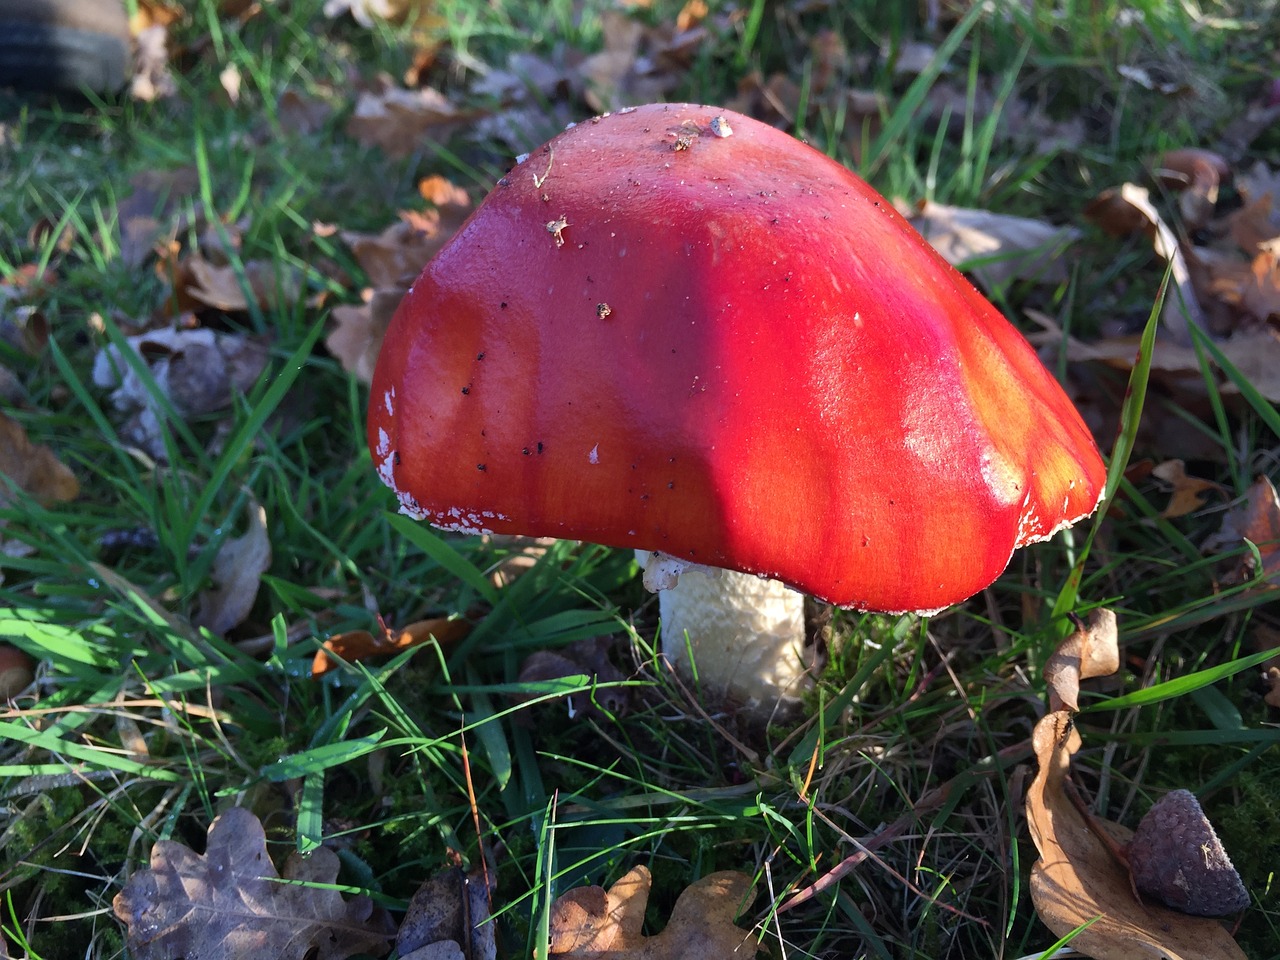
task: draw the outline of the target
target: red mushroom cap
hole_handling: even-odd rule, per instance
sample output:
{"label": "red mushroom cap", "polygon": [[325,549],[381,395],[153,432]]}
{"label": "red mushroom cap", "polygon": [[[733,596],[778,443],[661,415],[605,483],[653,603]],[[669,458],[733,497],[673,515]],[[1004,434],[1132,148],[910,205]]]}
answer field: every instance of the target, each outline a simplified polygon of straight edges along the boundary
{"label": "red mushroom cap", "polygon": [[726,110],[685,104],[655,104],[604,116],[567,130],[514,167],[418,279],[388,329],[372,384],[368,440],[382,479],[398,492],[404,512],[447,529],[545,535],[660,551],[698,563],[770,576],[841,605],[884,611],[935,610],[980,591],[1002,573],[1013,551],[1094,512],[1104,485],[1105,467],[1079,414],[1022,336],[865,182],[825,156],[774,128]]}

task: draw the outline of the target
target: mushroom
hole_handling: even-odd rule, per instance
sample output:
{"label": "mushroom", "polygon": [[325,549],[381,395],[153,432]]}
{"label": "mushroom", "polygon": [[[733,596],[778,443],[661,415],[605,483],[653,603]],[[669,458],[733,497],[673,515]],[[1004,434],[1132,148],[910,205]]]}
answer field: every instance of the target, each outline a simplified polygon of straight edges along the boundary
{"label": "mushroom", "polygon": [[1105,468],[1085,423],[1021,334],[858,176],[783,132],[724,109],[686,104],[653,104],[595,118],[570,128],[516,165],[418,277],[387,331],[372,383],[368,438],[379,475],[398,495],[402,512],[448,530],[554,536],[660,553],[645,575],[651,583],[714,587],[717,579],[680,569],[697,564],[747,575],[718,579],[762,587],[787,632],[761,643],[751,618],[719,611],[702,588],[694,620],[664,600],[663,651],[678,663],[690,649],[703,687],[739,701],[795,696],[806,682],[800,590],[842,606],[885,612],[936,611],[986,588],[1006,567],[1014,549],[1047,537],[1096,510],[1104,484]]}

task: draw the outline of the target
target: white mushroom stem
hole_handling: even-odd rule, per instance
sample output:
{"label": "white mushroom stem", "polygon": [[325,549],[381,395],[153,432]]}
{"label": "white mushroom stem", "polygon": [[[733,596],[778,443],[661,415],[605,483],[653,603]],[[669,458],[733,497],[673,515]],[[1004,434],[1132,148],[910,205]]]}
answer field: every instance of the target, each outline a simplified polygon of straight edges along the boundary
{"label": "white mushroom stem", "polygon": [[811,679],[807,669],[811,658],[805,648],[804,595],[779,582],[753,575],[699,565],[654,552],[636,551],[647,589],[659,593],[662,653],[686,679],[696,674],[701,687],[714,695],[770,710],[780,700],[798,699]]}

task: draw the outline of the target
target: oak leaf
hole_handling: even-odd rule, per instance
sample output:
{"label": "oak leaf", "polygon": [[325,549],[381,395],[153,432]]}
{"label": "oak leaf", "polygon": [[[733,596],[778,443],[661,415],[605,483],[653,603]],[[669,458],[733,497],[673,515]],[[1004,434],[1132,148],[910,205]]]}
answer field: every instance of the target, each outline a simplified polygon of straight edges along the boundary
{"label": "oak leaf", "polygon": [[[1239,331],[1217,344],[1223,355],[1258,392],[1273,402],[1280,403],[1280,335],[1269,327]],[[1139,337],[1122,336],[1088,342],[1067,338],[1065,354],[1070,361],[1096,361],[1124,371],[1131,370],[1139,352]],[[1170,380],[1195,383],[1199,394],[1204,392],[1200,358],[1193,347],[1158,339],[1152,352],[1151,365],[1152,372],[1166,374]],[[1063,339],[1060,329],[1049,327],[1047,334],[1036,338],[1039,346]],[[1217,387],[1224,395],[1237,395],[1241,392],[1232,379],[1224,379]],[[1037,314],[1038,321],[1043,323],[1044,314]]]}
{"label": "oak leaf", "polygon": [[695,882],[680,893],[664,931],[651,937],[640,933],[653,877],[645,866],[636,866],[606,891],[599,887],[576,888],[563,895],[551,906],[549,952],[563,960],[740,960],[756,957],[759,946],[756,935],[737,926],[733,920],[752,898],[750,876],[731,870],[713,873]]}
{"label": "oak leaf", "polygon": [[127,926],[126,947],[134,960],[169,960],[174,957],[198,957],[202,960],[234,960],[250,956],[297,960],[342,960],[358,953],[385,954],[395,929],[387,913],[362,895],[345,901],[339,891],[315,885],[332,885],[341,866],[336,853],[322,846],[307,857],[292,852],[279,875],[268,854],[263,826],[249,810],[237,806],[217,817],[209,828],[206,853],[201,856],[177,841],[160,840],[152,848],[150,867],[134,874],[113,901],[114,912]]}

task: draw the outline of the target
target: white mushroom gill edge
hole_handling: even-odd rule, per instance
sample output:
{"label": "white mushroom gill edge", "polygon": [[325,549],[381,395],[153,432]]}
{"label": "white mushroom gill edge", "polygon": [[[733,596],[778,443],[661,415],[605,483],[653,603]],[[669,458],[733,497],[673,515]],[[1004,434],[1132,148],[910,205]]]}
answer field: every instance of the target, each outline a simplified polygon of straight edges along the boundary
{"label": "white mushroom gill edge", "polygon": [[714,695],[771,710],[780,700],[797,700],[811,681],[805,644],[804,597],[800,592],[765,577],[708,567],[655,552],[636,551],[647,589],[659,593],[662,653],[686,679],[696,670],[701,687]]}

